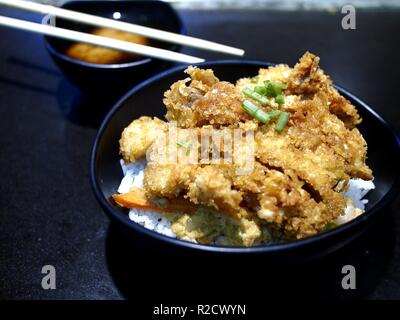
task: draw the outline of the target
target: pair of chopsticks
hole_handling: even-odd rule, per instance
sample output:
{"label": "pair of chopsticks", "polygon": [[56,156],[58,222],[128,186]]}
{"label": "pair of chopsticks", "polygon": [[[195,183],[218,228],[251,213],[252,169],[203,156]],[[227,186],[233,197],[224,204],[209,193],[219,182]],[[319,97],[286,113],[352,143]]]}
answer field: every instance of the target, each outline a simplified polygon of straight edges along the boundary
{"label": "pair of chopsticks", "polygon": [[[91,25],[111,28],[144,36],[153,39],[164,41],[196,48],[225,53],[239,56],[243,56],[244,50],[201,39],[138,25],[79,12],[22,0],[0,0],[0,4],[49,15],[56,16],[69,20],[85,23]],[[204,59],[180,53],[157,48],[99,36],[42,24],[35,23],[3,16],[0,16],[0,25],[11,27],[45,35],[100,46],[164,60],[185,63],[196,63],[203,62]]]}

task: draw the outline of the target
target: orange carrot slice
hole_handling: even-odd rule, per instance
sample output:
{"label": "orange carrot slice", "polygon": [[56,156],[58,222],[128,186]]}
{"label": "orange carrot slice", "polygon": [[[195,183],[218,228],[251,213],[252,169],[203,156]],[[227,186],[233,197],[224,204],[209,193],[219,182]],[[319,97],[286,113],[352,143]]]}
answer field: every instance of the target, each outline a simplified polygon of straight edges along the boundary
{"label": "orange carrot slice", "polygon": [[152,210],[156,211],[171,212],[179,212],[192,213],[198,209],[198,206],[187,200],[183,198],[167,199],[164,205],[161,206],[151,201],[147,198],[144,190],[140,188],[133,188],[130,192],[122,194],[114,194],[112,197],[117,204],[123,207],[130,208],[140,208]]}

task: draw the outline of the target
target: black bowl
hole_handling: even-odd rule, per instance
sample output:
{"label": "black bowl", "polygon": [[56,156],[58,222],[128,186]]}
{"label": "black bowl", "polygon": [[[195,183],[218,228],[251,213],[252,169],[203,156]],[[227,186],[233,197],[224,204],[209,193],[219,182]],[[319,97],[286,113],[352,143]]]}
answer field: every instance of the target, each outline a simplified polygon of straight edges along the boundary
{"label": "black bowl", "polygon": [[[337,87],[340,93],[354,104],[358,109],[363,121],[359,128],[368,143],[368,163],[374,171],[376,189],[371,191],[368,195],[369,202],[365,213],[352,221],[344,225],[327,232],[305,239],[282,244],[265,245],[248,248],[238,247],[226,247],[196,244],[167,237],[146,229],[128,219],[125,209],[119,208],[109,201],[109,197],[116,192],[122,177],[119,159],[119,146],[118,141],[124,128],[134,119],[144,115],[162,117],[167,112],[162,102],[163,93],[176,81],[185,77],[183,73],[184,67],[177,67],[153,77],[129,91],[113,108],[105,118],[98,132],[92,151],[90,167],[92,185],[96,196],[105,212],[121,229],[126,235],[132,238],[140,239],[146,243],[166,246],[170,248],[182,248],[192,250],[222,253],[261,253],[270,255],[273,259],[282,261],[313,258],[327,254],[347,244],[365,231],[375,217],[382,213],[387,205],[399,191],[399,171],[400,155],[399,140],[395,133],[385,121],[368,105],[344,89]],[[272,64],[254,61],[220,61],[203,63],[198,65],[208,68],[212,68],[220,79],[233,82],[242,77],[256,75],[260,67],[266,67]]]}
{"label": "black bowl", "polygon": [[[73,42],[45,36],[45,44],[50,56],[71,81],[86,92],[92,93],[121,94],[136,84],[157,73],[172,66],[170,62],[144,57],[142,59],[130,62],[117,64],[94,64],[72,58],[64,54],[66,49]],[[63,4],[62,8],[96,15],[113,19],[113,13],[118,12],[122,15],[120,20],[186,35],[185,29],[181,20],[173,8],[167,3],[160,1],[71,1]],[[43,19],[42,23],[54,25],[58,27],[90,33],[96,27],[59,18],[54,18],[48,15]],[[181,46],[152,40],[149,45],[173,51],[179,51]]]}

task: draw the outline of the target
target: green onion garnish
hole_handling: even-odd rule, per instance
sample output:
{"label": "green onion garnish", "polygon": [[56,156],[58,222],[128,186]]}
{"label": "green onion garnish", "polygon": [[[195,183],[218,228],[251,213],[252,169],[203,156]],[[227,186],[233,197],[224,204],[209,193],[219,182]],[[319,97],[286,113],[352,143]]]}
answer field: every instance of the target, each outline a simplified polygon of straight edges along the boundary
{"label": "green onion garnish", "polygon": [[290,115],[288,112],[281,112],[281,114],[280,114],[277,122],[275,127],[276,131],[281,132],[285,127],[289,119]]}
{"label": "green onion garnish", "polygon": [[283,104],[284,102],[284,96],[282,94],[278,94],[275,98],[275,102],[279,104]]}
{"label": "green onion garnish", "polygon": [[265,86],[256,86],[254,89],[255,92],[263,96],[267,95],[266,94],[267,89],[266,88]]}
{"label": "green onion garnish", "polygon": [[242,103],[242,106],[245,111],[253,117],[260,121],[260,122],[265,123],[269,122],[271,118],[269,114],[258,107],[248,100],[244,100]]}
{"label": "green onion garnish", "polygon": [[277,82],[273,82],[269,80],[264,81],[264,82],[266,89],[266,96],[271,97],[275,97],[281,94],[282,90],[286,88],[286,85],[282,83]]}
{"label": "green onion garnish", "polygon": [[256,77],[251,78],[251,83],[257,83],[259,79],[259,76],[254,76]]}
{"label": "green onion garnish", "polygon": [[178,146],[188,149],[190,149],[192,145],[191,143],[186,141],[179,140],[176,142]]}
{"label": "green onion garnish", "polygon": [[275,118],[279,117],[282,112],[283,111],[277,110],[272,110],[267,113],[269,114],[271,118]]}
{"label": "green onion garnish", "polygon": [[260,103],[260,104],[264,106],[268,104],[268,99],[265,98],[265,97],[258,93],[248,88],[246,88],[242,90],[243,94],[250,98],[251,98],[256,101]]}

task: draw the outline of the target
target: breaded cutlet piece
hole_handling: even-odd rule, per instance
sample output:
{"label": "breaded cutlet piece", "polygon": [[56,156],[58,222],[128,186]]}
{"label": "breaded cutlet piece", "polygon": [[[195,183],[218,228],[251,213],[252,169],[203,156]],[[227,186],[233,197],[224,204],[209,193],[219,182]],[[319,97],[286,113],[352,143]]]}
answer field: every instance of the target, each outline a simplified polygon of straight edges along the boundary
{"label": "breaded cutlet piece", "polygon": [[120,153],[126,163],[133,162],[146,155],[148,149],[159,136],[167,130],[168,126],[165,122],[155,117],[154,118],[143,116],[131,122],[123,131],[119,141],[120,147]]}
{"label": "breaded cutlet piece", "polygon": [[224,81],[220,81],[214,74],[212,70],[204,70],[193,67],[189,67],[186,71],[191,77],[174,83],[168,91],[164,95],[164,103],[167,109],[166,118],[170,121],[176,121],[178,126],[184,128],[189,128],[200,127],[204,125],[211,125],[217,127],[236,124],[240,121],[250,120],[250,116],[242,109],[241,104],[243,97],[240,91],[232,84]]}

